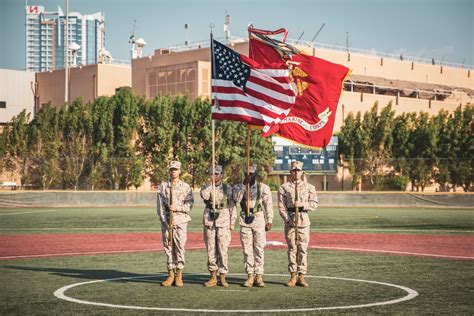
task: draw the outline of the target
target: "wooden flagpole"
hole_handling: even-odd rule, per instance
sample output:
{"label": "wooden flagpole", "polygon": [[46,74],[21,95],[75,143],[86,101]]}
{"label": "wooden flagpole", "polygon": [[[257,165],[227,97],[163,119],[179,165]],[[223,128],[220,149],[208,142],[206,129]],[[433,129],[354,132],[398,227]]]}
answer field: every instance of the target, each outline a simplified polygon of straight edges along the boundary
{"label": "wooden flagpole", "polygon": [[[247,124],[247,133],[246,154],[246,164],[247,168],[246,172],[248,181],[247,186],[247,194],[246,217],[248,218],[250,215],[250,202],[251,204],[250,197],[250,190],[251,186],[250,181],[250,127],[248,123]],[[252,59],[253,57],[250,53],[250,48],[251,50],[250,43],[250,32],[248,29],[249,49],[249,55]]]}
{"label": "wooden flagpole", "polygon": [[246,155],[247,173],[246,171],[248,181],[247,184],[247,201],[246,216],[249,217],[250,215],[250,190],[251,186],[250,181],[250,135],[250,128],[248,123],[247,125],[247,136],[246,151]]}
{"label": "wooden flagpole", "polygon": [[[215,198],[216,194],[215,177],[215,122],[213,118],[212,120],[212,110],[211,113],[211,127],[212,141],[211,139],[212,145],[212,173],[211,177],[212,181],[212,188],[213,192],[212,197],[212,206],[214,211],[215,209]],[[211,56],[212,64],[211,62],[212,77],[216,77],[215,76],[215,67],[213,37],[213,31],[214,25],[211,21],[211,23],[209,26],[211,30],[210,34]],[[211,84],[211,110],[212,108],[212,102],[212,83]]]}

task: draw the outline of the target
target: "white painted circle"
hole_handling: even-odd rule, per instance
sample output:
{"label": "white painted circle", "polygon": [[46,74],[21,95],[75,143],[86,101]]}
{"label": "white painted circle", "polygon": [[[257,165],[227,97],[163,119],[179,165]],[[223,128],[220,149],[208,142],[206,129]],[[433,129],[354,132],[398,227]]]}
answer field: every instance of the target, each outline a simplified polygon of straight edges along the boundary
{"label": "white painted circle", "polygon": [[[324,310],[330,310],[345,309],[360,308],[377,306],[394,304],[410,300],[416,297],[419,293],[412,289],[403,286],[387,283],[367,280],[346,278],[323,276],[317,276],[305,275],[306,278],[311,278],[328,279],[350,281],[374,284],[397,288],[405,291],[407,295],[397,299],[386,301],[365,304],[355,305],[336,306],[309,308],[285,309],[268,309],[260,310],[256,309],[250,310],[226,310],[220,309],[216,310],[208,309],[167,308],[163,307],[156,307],[138,306],[111,304],[76,299],[65,295],[66,291],[72,288],[84,285],[109,281],[136,279],[141,279],[158,276],[159,275],[146,275],[148,276],[130,277],[125,277],[90,281],[77,283],[62,287],[55,291],[54,294],[57,298],[76,303],[91,305],[126,309],[143,310],[175,311],[213,313],[266,313],[289,312],[302,312]],[[267,276],[286,277],[286,274],[266,274]],[[235,276],[247,274],[231,274]]]}

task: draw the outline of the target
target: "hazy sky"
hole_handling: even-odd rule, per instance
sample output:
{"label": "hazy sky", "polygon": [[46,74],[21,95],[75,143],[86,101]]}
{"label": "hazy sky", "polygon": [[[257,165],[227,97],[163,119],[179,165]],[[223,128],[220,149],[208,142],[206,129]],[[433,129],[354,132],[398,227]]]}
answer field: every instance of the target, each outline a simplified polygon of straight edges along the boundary
{"label": "hazy sky", "polygon": [[[188,38],[190,42],[209,39],[209,25],[211,21],[216,25],[215,36],[224,36],[223,24],[226,11],[232,16],[231,31],[232,35],[246,37],[246,26],[252,21],[255,27],[267,29],[287,28],[290,32],[289,37],[297,39],[304,30],[303,40],[309,40],[314,36],[321,25],[325,22],[325,27],[317,38],[318,43],[346,45],[346,32],[349,32],[350,47],[406,55],[473,65],[474,61],[473,33],[474,7],[474,0],[278,0],[245,1],[215,0],[176,0],[170,1],[132,0],[69,0],[70,10],[86,14],[101,12],[105,13],[106,27],[106,47],[115,59],[128,59],[130,47],[128,41],[133,29],[133,22],[136,18],[135,34],[139,37],[143,37],[148,44],[145,48],[145,55],[152,54],[154,49],[185,43],[184,23],[189,25]],[[0,0],[0,68],[25,69],[25,0]],[[29,5],[43,5],[46,11],[56,11],[59,4],[65,12],[65,0],[28,0]]]}

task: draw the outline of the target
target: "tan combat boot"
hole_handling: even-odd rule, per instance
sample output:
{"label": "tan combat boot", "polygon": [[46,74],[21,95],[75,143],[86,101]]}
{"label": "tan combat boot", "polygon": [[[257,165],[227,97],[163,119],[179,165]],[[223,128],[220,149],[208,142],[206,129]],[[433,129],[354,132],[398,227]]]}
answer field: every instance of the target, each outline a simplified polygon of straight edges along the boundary
{"label": "tan combat boot", "polygon": [[246,287],[252,287],[254,282],[254,275],[252,274],[248,274],[248,278],[247,279],[244,283],[243,286]]}
{"label": "tan combat boot", "polygon": [[210,271],[210,279],[204,283],[204,286],[207,287],[212,287],[216,285],[217,283],[217,275],[216,277],[217,272],[215,271]]}
{"label": "tan combat boot", "polygon": [[295,287],[296,283],[296,274],[295,272],[291,272],[291,276],[288,282],[287,281],[287,286],[290,287]]}
{"label": "tan combat boot", "polygon": [[220,285],[225,288],[227,288],[229,286],[226,280],[226,275],[221,273],[220,276]]}
{"label": "tan combat boot", "polygon": [[263,279],[263,275],[261,274],[257,274],[255,280],[255,286],[260,287],[264,287],[265,285]]}
{"label": "tan combat boot", "polygon": [[173,269],[172,269],[168,271],[168,275],[167,279],[166,279],[160,284],[163,286],[168,287],[172,285],[174,281],[175,277],[175,274]]}
{"label": "tan combat boot", "polygon": [[176,287],[183,287],[182,274],[182,269],[176,269],[176,273],[174,281],[175,281],[174,283]]}
{"label": "tan combat boot", "polygon": [[298,277],[296,284],[297,285],[304,287],[309,287],[309,284],[305,281],[304,274],[300,273],[299,272]]}

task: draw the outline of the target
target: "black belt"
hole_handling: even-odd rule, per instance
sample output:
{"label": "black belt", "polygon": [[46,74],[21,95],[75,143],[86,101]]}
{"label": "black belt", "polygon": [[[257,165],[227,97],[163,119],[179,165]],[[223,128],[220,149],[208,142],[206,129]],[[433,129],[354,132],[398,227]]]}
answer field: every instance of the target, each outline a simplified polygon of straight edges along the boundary
{"label": "black belt", "polygon": [[[287,208],[287,211],[291,213],[292,213],[296,212],[296,208],[292,207],[294,208]],[[299,212],[307,212],[307,210],[301,210],[300,208]]]}
{"label": "black belt", "polygon": [[[217,208],[214,208],[214,209],[218,210],[223,209],[225,208],[225,204],[222,202],[220,203],[214,203],[214,206],[216,207],[217,205]],[[208,201],[210,202],[205,202],[206,207],[209,209],[213,209],[213,208],[212,201]]]}
{"label": "black belt", "polygon": [[[256,212],[255,210],[254,212],[255,208],[250,208],[249,211],[249,213],[257,213],[262,211],[262,209],[261,208],[257,208]],[[242,213],[244,215],[246,214],[246,210],[242,210],[241,214]]]}
{"label": "black belt", "polygon": [[211,208],[206,208],[211,212],[220,212],[222,210],[227,208],[213,208],[215,209]]}

